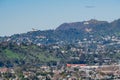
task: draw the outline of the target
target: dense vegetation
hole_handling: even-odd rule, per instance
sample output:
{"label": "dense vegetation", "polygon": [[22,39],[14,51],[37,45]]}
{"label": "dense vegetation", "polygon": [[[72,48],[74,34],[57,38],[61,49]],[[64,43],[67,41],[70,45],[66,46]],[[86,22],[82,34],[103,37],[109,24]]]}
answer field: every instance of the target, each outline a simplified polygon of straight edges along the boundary
{"label": "dense vegetation", "polygon": [[0,44],[0,64],[1,68],[3,66],[9,67],[16,66],[20,66],[24,65],[29,66],[27,65],[36,66],[40,66],[44,64],[45,65],[57,65],[59,62],[59,65],[68,64],[66,63],[79,64],[87,64],[92,65],[96,64],[96,63],[100,65],[104,63],[104,59],[108,59],[111,61],[106,64],[109,64],[117,62],[120,58],[120,54],[119,45],[114,45],[110,46],[110,45],[100,49],[96,48],[96,44],[91,44],[87,46],[89,47],[84,46],[84,45],[82,46],[78,44],[68,44],[59,46],[55,44],[49,45],[43,45],[39,46],[32,44],[27,45],[25,44],[24,43],[19,45],[15,43],[7,42],[5,42]]}

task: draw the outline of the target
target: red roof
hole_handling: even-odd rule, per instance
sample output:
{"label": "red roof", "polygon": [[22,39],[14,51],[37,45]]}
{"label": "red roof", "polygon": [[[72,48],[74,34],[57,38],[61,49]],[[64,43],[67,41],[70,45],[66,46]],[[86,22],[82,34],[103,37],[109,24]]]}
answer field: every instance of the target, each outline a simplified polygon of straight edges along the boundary
{"label": "red roof", "polygon": [[0,68],[0,72],[3,73],[7,72],[8,70],[8,68]]}
{"label": "red roof", "polygon": [[71,67],[80,66],[78,67],[86,66],[86,64],[67,64],[67,67]]}

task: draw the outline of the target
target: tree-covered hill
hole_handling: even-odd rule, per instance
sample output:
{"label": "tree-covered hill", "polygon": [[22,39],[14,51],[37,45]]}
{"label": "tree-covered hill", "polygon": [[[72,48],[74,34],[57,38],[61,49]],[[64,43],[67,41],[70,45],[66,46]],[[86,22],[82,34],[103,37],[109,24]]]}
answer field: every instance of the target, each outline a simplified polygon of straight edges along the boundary
{"label": "tree-covered hill", "polygon": [[[25,33],[19,34],[15,34],[11,36],[1,37],[0,38],[0,66],[8,66],[8,67],[17,65],[21,65],[25,64],[25,65],[29,64],[34,65],[49,64],[65,63],[84,63],[88,64],[101,63],[99,62],[105,59],[103,58],[108,58],[112,60],[114,63],[114,61],[118,61],[120,56],[119,54],[120,52],[119,48],[120,40],[120,19],[110,22],[111,23],[104,21],[92,20],[80,22],[69,23],[65,23],[61,25],[56,29],[55,30],[51,30],[39,31],[41,30],[36,31],[32,31]],[[96,60],[97,58],[97,62]]]}

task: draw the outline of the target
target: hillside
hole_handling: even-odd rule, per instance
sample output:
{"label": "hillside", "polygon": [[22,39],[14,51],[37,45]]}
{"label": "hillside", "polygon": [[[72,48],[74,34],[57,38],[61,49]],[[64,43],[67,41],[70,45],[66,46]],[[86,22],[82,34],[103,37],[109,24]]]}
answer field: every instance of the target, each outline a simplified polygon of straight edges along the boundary
{"label": "hillside", "polygon": [[0,37],[0,58],[1,58],[0,62],[0,66],[9,66],[7,67],[18,65],[28,65],[26,64],[33,65],[37,65],[46,64],[51,65],[59,63],[79,63],[94,64],[99,63],[97,64],[102,64],[106,58],[111,60],[112,62],[106,63],[109,64],[113,62],[116,62],[119,60],[120,56],[119,43],[120,45],[120,19],[114,21],[110,23],[106,21],[102,21],[94,20],[92,18],[92,20],[80,22],[68,23],[64,23],[54,30],[50,30],[40,31],[41,30],[35,31],[31,31],[26,33],[20,34],[15,34],[11,36],[5,37]]}
{"label": "hillside", "polygon": [[1,58],[0,62],[0,66],[6,66],[11,67],[17,65],[29,64],[34,65],[40,65],[44,63],[54,62],[53,63],[58,61],[62,58],[59,57],[59,59],[56,55],[56,53],[52,53],[55,51],[51,51],[51,53],[49,47],[45,46],[37,46],[32,44],[28,46],[29,45],[24,44],[18,45],[15,43],[3,42],[5,43],[1,43],[0,46],[0,58]]}
{"label": "hillside", "polygon": [[11,42],[22,43],[26,43],[30,44],[28,43],[39,44],[37,45],[42,44],[52,44],[61,43],[62,40],[62,43],[75,43],[76,40],[83,40],[85,38],[89,38],[90,34],[91,35],[94,37],[98,37],[100,40],[100,38],[108,35],[110,36],[114,35],[115,36],[120,36],[120,19],[114,21],[110,23],[106,21],[100,21],[92,19],[88,21],[78,22],[68,23],[64,23],[62,24],[54,30],[50,30],[40,31],[41,30],[36,31],[32,31],[25,33],[21,34],[17,34],[7,37],[0,38],[0,42],[10,41]]}
{"label": "hillside", "polygon": [[[100,21],[92,19],[88,21],[78,22],[68,23],[64,23],[62,24],[55,30],[65,30],[74,29],[82,31],[90,32],[90,31],[94,31],[100,29],[101,31],[102,28],[105,29],[109,27],[109,23],[106,21]],[[91,29],[89,30],[87,31],[87,29]]]}

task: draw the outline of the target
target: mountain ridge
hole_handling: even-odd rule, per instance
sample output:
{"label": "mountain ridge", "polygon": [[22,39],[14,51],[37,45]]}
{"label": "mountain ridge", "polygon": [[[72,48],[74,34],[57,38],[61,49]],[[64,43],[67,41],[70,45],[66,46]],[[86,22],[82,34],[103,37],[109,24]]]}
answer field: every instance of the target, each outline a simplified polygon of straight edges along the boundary
{"label": "mountain ridge", "polygon": [[88,21],[76,22],[68,23],[64,23],[59,26],[54,30],[47,30],[41,31],[41,30],[26,32],[28,33],[16,34],[15,34],[11,36],[6,37],[2,37],[0,38],[0,42],[10,41],[11,42],[22,43],[26,43],[43,44],[52,44],[61,43],[61,41],[69,43],[73,42],[73,43],[77,40],[81,40],[90,35],[94,35],[92,36],[97,37],[98,35],[98,38],[104,35],[104,36],[109,35],[119,35],[120,31],[119,32],[120,28],[120,19],[116,20],[112,22],[103,21],[99,21],[94,19],[92,19]]}
{"label": "mountain ridge", "polygon": [[[87,21],[82,21],[82,22],[72,22],[72,23],[64,23],[60,25],[59,27],[56,28],[56,30],[68,30],[68,29],[79,29],[80,30],[83,29],[84,27],[92,27],[92,26],[95,26],[95,27],[101,24],[109,24],[109,22],[106,21],[99,21],[95,19],[92,19]],[[95,25],[96,25],[96,26]]]}

